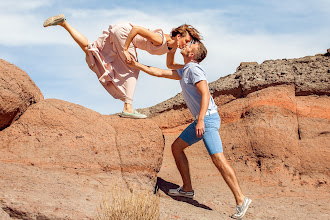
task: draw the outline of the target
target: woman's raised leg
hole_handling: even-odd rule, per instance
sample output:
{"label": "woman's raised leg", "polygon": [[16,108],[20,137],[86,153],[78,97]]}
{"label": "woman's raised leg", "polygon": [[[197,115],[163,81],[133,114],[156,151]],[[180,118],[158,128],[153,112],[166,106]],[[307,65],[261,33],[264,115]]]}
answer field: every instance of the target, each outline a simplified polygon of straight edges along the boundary
{"label": "woman's raised leg", "polygon": [[88,45],[88,39],[74,28],[73,28],[66,20],[59,24],[59,25],[66,29],[74,40],[75,40],[84,52],[87,53]]}
{"label": "woman's raised leg", "polygon": [[44,23],[44,27],[60,25],[61,26],[68,31],[71,36],[86,54],[88,46],[88,39],[74,28],[67,22],[63,14],[59,14],[61,15],[54,16],[47,19]]}

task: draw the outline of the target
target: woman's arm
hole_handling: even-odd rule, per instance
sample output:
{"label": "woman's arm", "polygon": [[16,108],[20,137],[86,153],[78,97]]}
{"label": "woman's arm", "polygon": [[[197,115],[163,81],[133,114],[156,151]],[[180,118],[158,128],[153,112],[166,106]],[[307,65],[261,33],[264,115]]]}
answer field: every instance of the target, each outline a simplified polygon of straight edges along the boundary
{"label": "woman's arm", "polygon": [[176,50],[175,48],[175,50],[173,49],[175,51],[171,51],[167,53],[167,66],[169,69],[173,69],[175,70],[180,69],[184,67],[184,65],[175,63],[174,58]]}
{"label": "woman's arm", "polygon": [[128,48],[134,37],[139,34],[140,35],[150,41],[155,45],[158,46],[162,44],[163,42],[163,38],[158,34],[147,29],[143,27],[137,26],[132,26],[132,28],[126,39],[123,49],[124,49],[124,53],[126,57],[126,61],[127,63],[131,63],[131,56],[128,51]]}
{"label": "woman's arm", "polygon": [[128,50],[128,48],[134,37],[138,34],[150,41],[156,46],[158,46],[162,44],[163,42],[163,38],[158,34],[143,27],[137,26],[132,26],[132,28],[128,36],[124,45],[124,50]]}

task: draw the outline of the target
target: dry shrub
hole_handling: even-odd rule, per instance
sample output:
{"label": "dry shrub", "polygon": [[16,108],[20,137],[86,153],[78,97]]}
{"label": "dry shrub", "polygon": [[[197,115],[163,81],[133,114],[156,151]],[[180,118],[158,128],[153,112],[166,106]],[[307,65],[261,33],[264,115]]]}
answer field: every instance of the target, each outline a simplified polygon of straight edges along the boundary
{"label": "dry shrub", "polygon": [[138,190],[124,190],[119,187],[115,187],[112,191],[111,195],[106,195],[102,200],[97,215],[97,220],[158,220],[160,219],[159,204],[160,203],[159,196],[153,194],[149,192]]}

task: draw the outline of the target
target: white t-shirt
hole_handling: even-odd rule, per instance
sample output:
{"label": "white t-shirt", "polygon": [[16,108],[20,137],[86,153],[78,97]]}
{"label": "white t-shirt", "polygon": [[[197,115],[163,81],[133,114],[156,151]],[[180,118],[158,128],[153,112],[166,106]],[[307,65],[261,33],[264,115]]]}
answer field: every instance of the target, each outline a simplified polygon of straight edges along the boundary
{"label": "white t-shirt", "polygon": [[[198,91],[195,85],[198,82],[203,80],[207,81],[205,72],[202,68],[200,64],[192,62],[187,63],[182,69],[178,69],[177,71],[181,78],[180,80],[180,84],[183,92],[183,96],[188,108],[192,114],[193,116],[197,116],[200,112],[201,104],[201,100],[202,96],[201,95]],[[214,110],[218,109],[214,101],[212,95],[209,102],[208,111]]]}

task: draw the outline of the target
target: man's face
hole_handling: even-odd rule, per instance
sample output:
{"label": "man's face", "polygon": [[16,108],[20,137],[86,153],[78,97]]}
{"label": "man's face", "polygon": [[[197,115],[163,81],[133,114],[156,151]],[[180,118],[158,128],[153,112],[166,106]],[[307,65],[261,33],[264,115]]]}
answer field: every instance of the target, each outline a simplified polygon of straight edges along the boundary
{"label": "man's face", "polygon": [[185,37],[183,37],[180,35],[181,36],[178,40],[180,50],[181,49],[187,46],[192,40],[191,36],[187,33]]}
{"label": "man's face", "polygon": [[189,45],[185,47],[181,50],[181,54],[185,57],[186,56],[187,58],[190,54],[194,54],[195,55],[198,48],[198,44],[192,44],[190,45]]}

